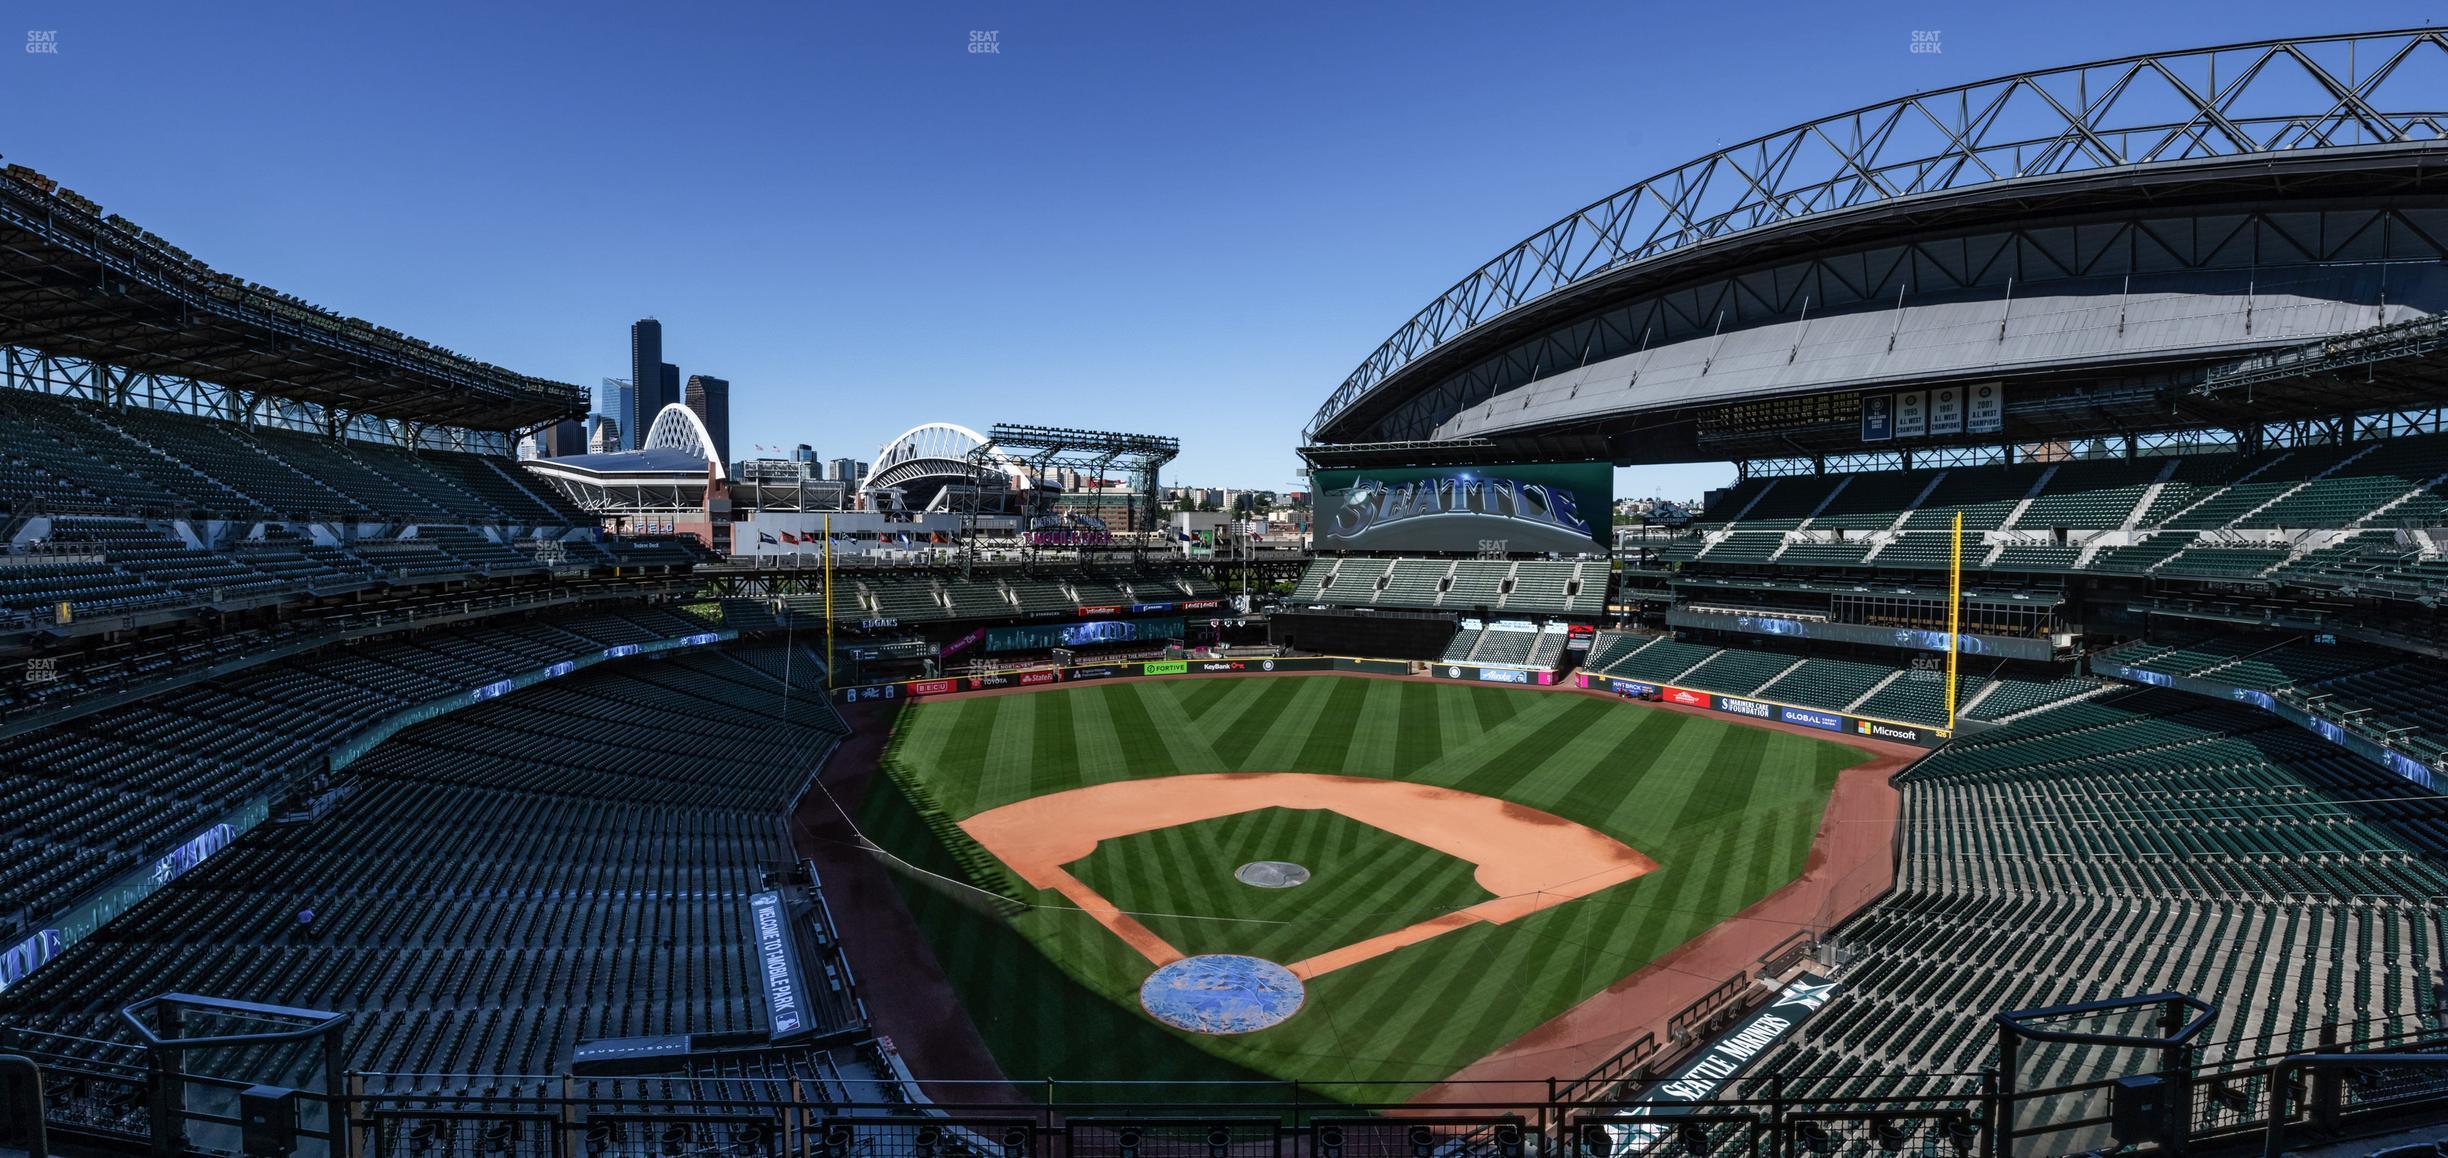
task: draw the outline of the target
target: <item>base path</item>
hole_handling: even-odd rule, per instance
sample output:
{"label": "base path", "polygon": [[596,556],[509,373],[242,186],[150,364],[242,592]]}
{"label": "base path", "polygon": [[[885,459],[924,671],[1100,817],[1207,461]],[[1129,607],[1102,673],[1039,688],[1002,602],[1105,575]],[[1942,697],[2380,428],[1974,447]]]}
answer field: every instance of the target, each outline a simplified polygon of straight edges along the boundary
{"label": "base path", "polygon": [[1060,892],[1159,967],[1185,955],[1064,868],[1093,853],[1099,841],[1267,808],[1327,810],[1473,864],[1477,883],[1495,897],[1288,965],[1303,981],[1475,923],[1503,924],[1638,877],[1658,867],[1650,858],[1601,832],[1519,804],[1447,788],[1388,779],[1304,773],[1208,773],[1118,781],[1057,792],[1001,806],[958,822],[963,830],[1033,886]]}

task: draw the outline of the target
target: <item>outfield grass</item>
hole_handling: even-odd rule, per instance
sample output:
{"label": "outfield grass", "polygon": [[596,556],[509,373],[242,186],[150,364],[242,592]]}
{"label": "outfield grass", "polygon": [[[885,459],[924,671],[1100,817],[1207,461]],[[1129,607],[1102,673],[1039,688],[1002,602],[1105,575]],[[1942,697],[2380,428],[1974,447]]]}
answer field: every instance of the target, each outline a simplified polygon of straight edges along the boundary
{"label": "outfield grass", "polygon": [[[905,873],[905,895],[998,1060],[1013,1077],[1166,1078],[1277,1076],[1311,1082],[1399,1082],[1351,1100],[1397,1098],[1480,1057],[1771,892],[1800,871],[1837,772],[1868,757],[1844,745],[1597,698],[1545,692],[1331,675],[1091,684],[1033,693],[921,703],[905,710],[885,762],[895,781],[919,785],[919,807],[878,784],[865,815],[871,837],[920,867],[978,883],[1036,906],[1015,914],[959,889]],[[930,807],[951,818],[1086,784],[1192,772],[1296,771],[1393,778],[1457,788],[1532,806],[1612,835],[1658,861],[1658,871],[1503,926],[1476,925],[1315,978],[1302,1013],[1272,1029],[1233,1038],[1182,1034],[1153,1023],[1135,1003],[1149,963],[1055,894],[1035,892],[974,848],[944,849],[959,833],[922,815]],[[1144,920],[1186,952],[1225,947],[1285,961],[1485,898],[1456,861],[1341,818],[1271,809],[1107,842],[1071,869],[1123,908],[1165,915]],[[1249,859],[1292,859],[1322,872],[1312,884],[1274,895],[1233,881],[1232,868]]]}

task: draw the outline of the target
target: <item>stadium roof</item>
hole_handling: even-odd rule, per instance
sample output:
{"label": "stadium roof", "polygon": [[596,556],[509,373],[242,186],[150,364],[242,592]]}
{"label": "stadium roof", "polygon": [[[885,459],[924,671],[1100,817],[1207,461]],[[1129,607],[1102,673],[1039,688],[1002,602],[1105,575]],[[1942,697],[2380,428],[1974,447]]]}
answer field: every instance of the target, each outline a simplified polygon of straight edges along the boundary
{"label": "stadium roof", "polygon": [[[2402,320],[2401,304],[2433,313],[2431,286],[2402,284],[2444,267],[2430,189],[2448,156],[2448,29],[2415,29],[2229,45],[2127,57],[2000,77],[1837,113],[1738,144],[1657,174],[1571,213],[1471,272],[1388,337],[1321,405],[1304,434],[1314,443],[1467,438],[1563,430],[1611,433],[1617,461],[1720,457],[1732,447],[1694,445],[1692,408],[1930,377],[1961,382],[2029,374],[2087,378],[2180,374],[2251,351]],[[2089,298],[2120,298],[2173,294],[2140,353],[2136,316],[2117,311],[2106,333],[2035,335]],[[1887,353],[1918,332],[1962,355],[1862,359],[1831,328]],[[2260,299],[2279,293],[2307,299],[2297,327],[2271,334]],[[1974,350],[1971,337],[1984,325],[2009,341],[2006,351]],[[2385,290],[2351,281],[2356,269],[2392,269]],[[2324,303],[2369,307],[2312,315]],[[1687,362],[1686,382],[1662,372]]]}
{"label": "stadium roof", "polygon": [[681,403],[671,403],[657,413],[639,450],[529,459],[524,465],[543,471],[608,482],[656,479],[701,482],[717,467],[711,436],[695,413]]}
{"label": "stadium roof", "polygon": [[550,467],[605,476],[622,475],[682,475],[701,480],[708,472],[709,459],[685,451],[663,448],[646,448],[640,450],[556,457],[529,461],[528,465]]}
{"label": "stadium roof", "polygon": [[349,413],[484,430],[513,430],[586,413],[587,399],[578,386],[515,373],[211,269],[176,247],[30,169],[11,164],[0,176],[0,344],[306,402]]}

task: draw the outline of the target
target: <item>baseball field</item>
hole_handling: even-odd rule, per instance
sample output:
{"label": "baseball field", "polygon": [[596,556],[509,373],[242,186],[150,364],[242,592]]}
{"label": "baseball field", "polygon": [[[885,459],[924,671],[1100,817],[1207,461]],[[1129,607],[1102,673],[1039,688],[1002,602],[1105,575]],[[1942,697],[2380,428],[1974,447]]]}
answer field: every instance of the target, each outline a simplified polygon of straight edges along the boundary
{"label": "baseball field", "polygon": [[[902,712],[862,818],[951,982],[1006,1075],[1028,1078],[1290,1078],[1312,1083],[1389,1082],[1352,1100],[1391,1100],[1455,1072],[1762,898],[1801,872],[1838,772],[1868,758],[1841,744],[1591,696],[1407,680],[1322,675],[1117,682],[920,702]],[[1202,1032],[1154,1017],[1162,981],[1216,954],[1258,959],[1269,975],[1299,978],[1265,1018]],[[1242,870],[1261,861],[1297,867],[1298,884]],[[1210,999],[1204,973],[1178,987]]]}

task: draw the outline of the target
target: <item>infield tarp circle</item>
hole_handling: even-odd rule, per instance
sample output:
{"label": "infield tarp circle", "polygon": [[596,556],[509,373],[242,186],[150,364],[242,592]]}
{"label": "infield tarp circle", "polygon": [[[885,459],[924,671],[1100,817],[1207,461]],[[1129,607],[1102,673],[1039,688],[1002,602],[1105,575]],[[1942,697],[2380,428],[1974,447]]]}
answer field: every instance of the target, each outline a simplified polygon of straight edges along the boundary
{"label": "infield tarp circle", "polygon": [[1303,982],[1283,965],[1256,957],[1227,954],[1190,956],[1160,967],[1147,977],[1140,988],[1140,1002],[1149,1014],[1165,1024],[1185,1031],[1218,1035],[1244,1034],[1271,1027],[1293,1016],[1306,1000]]}
{"label": "infield tarp circle", "polygon": [[1275,860],[1262,860],[1244,864],[1234,871],[1235,878],[1242,883],[1259,888],[1277,889],[1290,888],[1306,883],[1310,878],[1310,871],[1297,863]]}

